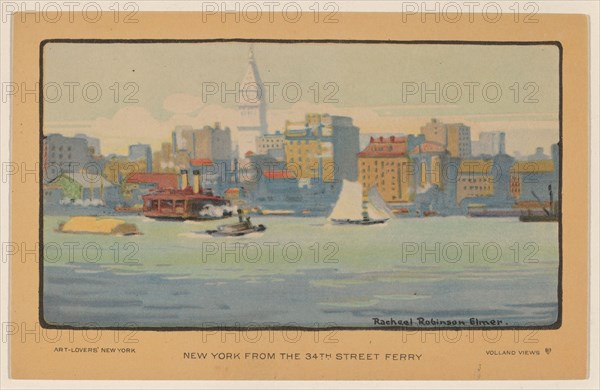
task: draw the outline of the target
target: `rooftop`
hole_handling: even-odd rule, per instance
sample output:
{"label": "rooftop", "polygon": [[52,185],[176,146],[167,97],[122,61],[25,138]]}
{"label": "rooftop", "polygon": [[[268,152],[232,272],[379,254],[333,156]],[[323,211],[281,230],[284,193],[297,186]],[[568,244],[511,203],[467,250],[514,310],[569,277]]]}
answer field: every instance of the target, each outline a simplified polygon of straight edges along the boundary
{"label": "rooftop", "polygon": [[519,161],[514,164],[511,168],[511,173],[549,173],[554,172],[554,160],[538,160],[536,161]]}
{"label": "rooftop", "polygon": [[176,189],[178,186],[178,178],[176,173],[151,173],[137,172],[131,174],[126,177],[126,182],[131,184],[150,183],[156,184],[157,188],[162,189]]}
{"label": "rooftop", "polygon": [[404,137],[389,136],[391,137],[371,137],[369,145],[362,151],[358,155],[358,157],[398,157],[405,156],[407,152],[407,139]]}

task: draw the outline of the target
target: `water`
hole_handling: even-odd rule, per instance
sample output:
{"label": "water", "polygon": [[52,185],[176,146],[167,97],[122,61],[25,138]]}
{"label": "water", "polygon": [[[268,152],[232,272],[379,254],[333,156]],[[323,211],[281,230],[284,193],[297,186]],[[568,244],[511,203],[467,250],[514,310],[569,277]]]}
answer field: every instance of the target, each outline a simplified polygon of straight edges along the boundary
{"label": "water", "polygon": [[[502,321],[499,326],[547,326],[557,322],[558,308],[557,296],[559,256],[558,245],[558,223],[522,223],[512,218],[471,218],[463,217],[392,219],[385,225],[361,226],[332,226],[323,218],[255,217],[253,222],[265,224],[268,231],[239,238],[214,238],[202,232],[233,220],[202,222],[180,222],[158,221],[139,216],[121,218],[136,224],[144,235],[125,237],[59,233],[54,230],[66,217],[46,216],[44,220],[45,249],[43,303],[45,320],[53,325],[74,324],[79,326],[194,327],[233,326],[380,327],[374,319],[412,321],[413,326],[445,325],[436,321],[457,321],[458,327],[471,326],[470,319]],[[435,322],[419,324],[418,317]]]}

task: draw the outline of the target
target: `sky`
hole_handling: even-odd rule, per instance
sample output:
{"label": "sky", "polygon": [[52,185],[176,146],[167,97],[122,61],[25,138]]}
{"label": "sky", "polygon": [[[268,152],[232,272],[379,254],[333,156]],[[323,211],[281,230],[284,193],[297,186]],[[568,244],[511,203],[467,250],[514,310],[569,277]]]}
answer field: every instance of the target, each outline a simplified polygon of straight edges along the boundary
{"label": "sky", "polygon": [[251,45],[262,80],[270,85],[263,92],[268,100],[267,120],[270,132],[282,129],[286,120],[303,120],[305,113],[314,112],[351,116],[363,134],[391,133],[402,134],[419,133],[421,126],[433,118],[449,123],[462,122],[471,127],[473,141],[481,131],[506,131],[507,153],[532,154],[537,146],[542,146],[548,155],[551,145],[559,140],[559,52],[555,46],[401,44],[329,43],[251,43],[244,42],[206,43],[103,43],[50,43],[44,46],[44,132],[71,135],[81,133],[100,138],[103,153],[126,154],[129,143],[148,143],[155,149],[170,139],[171,132],[178,124],[200,127],[218,122],[231,128],[235,139],[238,120],[234,90],[238,89],[248,67],[248,56]]}

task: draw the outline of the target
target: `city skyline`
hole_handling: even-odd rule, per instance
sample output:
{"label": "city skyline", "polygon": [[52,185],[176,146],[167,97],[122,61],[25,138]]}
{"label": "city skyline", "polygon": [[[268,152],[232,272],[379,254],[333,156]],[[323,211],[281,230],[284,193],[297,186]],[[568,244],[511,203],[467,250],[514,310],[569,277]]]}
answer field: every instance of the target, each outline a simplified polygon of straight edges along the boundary
{"label": "city skyline", "polygon": [[[477,139],[480,132],[501,131],[506,132],[506,153],[532,154],[539,145],[547,151],[558,139],[558,52],[554,46],[495,46],[492,51],[486,46],[337,44],[287,45],[257,42],[253,45],[257,63],[265,82],[279,81],[281,85],[296,83],[301,86],[303,95],[297,103],[290,103],[281,98],[268,103],[267,118],[270,133],[283,129],[286,120],[300,120],[308,111],[353,117],[362,134],[394,133],[417,134],[421,126],[433,117],[447,123],[462,122],[471,127],[473,140]],[[45,103],[44,133],[58,133],[69,136],[81,133],[100,138],[106,153],[125,154],[130,143],[146,142],[156,150],[177,125],[188,125],[198,128],[218,122],[232,129],[232,138],[237,139],[238,120],[235,98],[226,94],[224,103],[211,101],[215,96],[206,94],[206,89],[219,80],[226,89],[234,89],[242,80],[247,63],[249,43],[120,45],[52,44],[46,46],[44,69],[46,82],[98,82],[106,97],[94,104],[77,100],[71,104],[63,98],[56,103]],[[473,80],[481,80],[480,85],[493,82],[500,86],[503,98],[495,103],[486,102],[474,92],[475,102],[448,103],[450,87],[456,82],[464,92]],[[423,96],[406,94],[421,80],[431,80],[425,90],[440,82],[440,103],[431,102],[435,94],[425,94],[425,103],[418,102]],[[124,103],[125,82],[136,83],[138,103]],[[338,88],[334,96],[339,103],[314,103],[315,93],[324,101],[333,81]],[[467,59],[491,53],[489,67],[470,66]],[[520,102],[532,92],[535,87],[535,104],[513,103],[518,90]],[[307,66],[299,66],[290,71],[289,64],[304,58],[318,58]],[[356,47],[369,56],[368,65],[351,55]],[[109,88],[119,81],[119,103],[113,103],[114,91]],[[323,61],[316,54],[325,50],[332,61]],[[343,63],[342,58],[351,64],[341,69],[330,64]],[[181,71],[164,72],[165,65]],[[78,59],[65,62],[65,56]],[[205,88],[205,104],[201,88]],[[108,49],[111,56],[103,56]]]}

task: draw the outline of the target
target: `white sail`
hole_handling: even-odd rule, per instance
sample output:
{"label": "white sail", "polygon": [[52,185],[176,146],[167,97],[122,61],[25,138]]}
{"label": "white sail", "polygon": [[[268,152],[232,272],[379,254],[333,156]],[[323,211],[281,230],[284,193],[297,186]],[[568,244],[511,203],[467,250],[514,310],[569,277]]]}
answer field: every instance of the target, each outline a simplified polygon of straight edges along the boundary
{"label": "white sail", "polygon": [[361,220],[363,211],[362,206],[362,193],[363,191],[361,183],[344,180],[342,184],[342,188],[337,202],[332,212],[329,217],[329,220]]}
{"label": "white sail", "polygon": [[370,219],[388,219],[394,216],[393,213],[381,196],[375,185],[370,190],[368,196],[368,202],[367,209]]}

